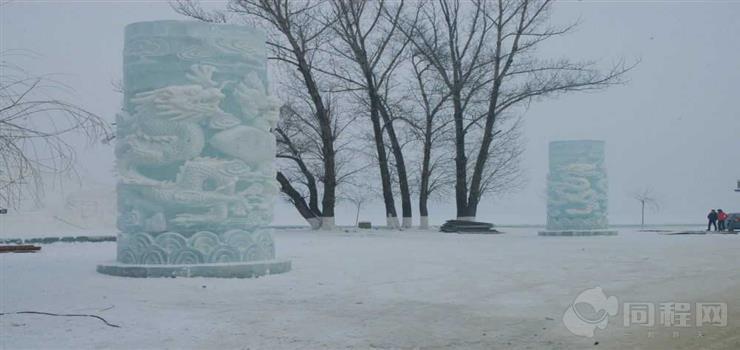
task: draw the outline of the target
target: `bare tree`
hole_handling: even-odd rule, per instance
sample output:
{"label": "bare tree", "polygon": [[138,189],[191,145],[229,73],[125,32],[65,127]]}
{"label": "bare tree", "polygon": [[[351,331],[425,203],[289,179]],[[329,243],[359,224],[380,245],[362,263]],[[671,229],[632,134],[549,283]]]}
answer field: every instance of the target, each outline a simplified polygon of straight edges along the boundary
{"label": "bare tree", "polygon": [[[311,113],[305,117],[303,126],[310,128],[315,132],[318,144],[316,148],[321,151],[323,193],[321,201],[321,228],[332,229],[334,225],[337,179],[336,148],[336,118],[327,107],[327,100],[324,95],[325,91],[317,74],[317,70],[321,63],[321,47],[329,41],[326,34],[330,32],[328,25],[317,20],[324,9],[324,1],[247,0],[233,0],[228,3],[228,11],[238,20],[254,23],[268,32],[268,44],[272,54],[269,58],[281,64],[291,71],[297,72],[297,77],[303,85],[310,104]],[[177,12],[200,20],[215,22],[225,21],[230,18],[222,12],[211,12],[203,10],[195,0],[182,0],[172,4]],[[295,198],[295,192],[285,185],[290,183],[290,179],[283,174],[277,174],[283,190],[290,198]],[[302,214],[307,213],[304,209],[298,208]]]}
{"label": "bare tree", "polygon": [[[282,191],[314,230],[321,227],[322,210],[319,204],[321,193],[324,187],[324,156],[316,129],[312,127],[314,119],[311,115],[310,102],[303,98],[303,109],[297,104],[286,103],[281,108],[280,119],[277,126],[273,131],[276,136],[278,148],[277,155],[280,171],[276,175]],[[344,137],[344,134],[357,117],[335,118],[335,123],[333,128],[335,143],[335,160],[337,175],[337,188],[364,168],[353,162],[350,141],[351,137]],[[342,113],[338,110],[336,98],[328,98],[326,106],[332,115]],[[300,92],[296,91],[294,96],[301,96]],[[296,101],[295,97],[286,101]]]}
{"label": "bare tree", "polygon": [[18,208],[24,199],[30,199],[38,203],[44,191],[44,177],[49,176],[53,177],[74,173],[76,157],[76,146],[72,137],[82,138],[89,143],[106,142],[111,141],[112,133],[107,122],[93,113],[70,102],[53,97],[67,87],[47,76],[36,76],[9,62],[13,55],[27,60],[27,54],[19,55],[9,51],[0,52],[0,198],[4,206]]}
{"label": "bare tree", "polygon": [[414,128],[417,139],[421,141],[421,159],[418,190],[419,196],[418,201],[420,217],[420,228],[425,229],[429,227],[429,220],[428,203],[431,195],[455,181],[448,170],[446,165],[450,163],[449,153],[444,151],[448,144],[452,119],[449,113],[449,92],[445,88],[443,83],[433,74],[431,65],[418,55],[411,55],[411,66],[415,80],[409,90],[413,91],[418,112],[411,114],[416,116],[411,124]]}
{"label": "bare tree", "polygon": [[[405,51],[407,40],[396,40],[401,35],[396,28],[404,5],[403,1],[391,4],[383,0],[376,1],[358,0],[330,0],[331,12],[324,18],[324,22],[330,25],[339,40],[327,43],[337,63],[327,74],[345,82],[349,91],[361,90],[366,94],[362,100],[367,109],[372,126],[387,218],[389,227],[399,227],[392,186],[393,181],[389,167],[391,163],[394,165],[401,197],[403,227],[410,227],[412,216],[411,194],[406,163],[400,139],[393,121],[388,99],[384,95],[388,94],[393,72],[397,67]],[[390,149],[394,162],[388,159],[384,134],[388,137]],[[391,16],[384,15],[391,12]]]}
{"label": "bare tree", "polygon": [[633,198],[638,201],[641,205],[641,228],[644,228],[645,222],[645,211],[646,207],[651,210],[656,211],[660,209],[660,205],[658,200],[656,196],[650,188],[646,188],[643,190],[637,192],[633,194]]}
{"label": "bare tree", "polygon": [[202,7],[199,0],[170,0],[170,7],[178,13],[200,21],[214,23],[228,23],[231,19],[228,11],[217,9],[209,9],[207,10]]}
{"label": "bare tree", "polygon": [[[547,24],[553,0],[500,0],[492,1],[476,0],[465,2],[458,0],[439,0],[420,3],[416,11],[408,15],[400,29],[410,40],[414,49],[428,62],[450,93],[455,137],[455,192],[458,219],[475,219],[478,205],[486,192],[491,192],[500,173],[495,172],[509,168],[490,164],[495,160],[496,148],[508,143],[497,142],[500,138],[515,140],[516,121],[506,124],[504,120],[522,112],[527,105],[538,98],[569,92],[601,89],[622,82],[621,78],[630,69],[621,62],[602,73],[594,62],[578,62],[567,59],[549,60],[537,57],[536,50],[540,43],[566,34],[575,26],[555,27]],[[513,166],[518,158],[515,146],[503,160]]]}
{"label": "bare tree", "polygon": [[363,206],[375,199],[378,194],[376,192],[374,187],[370,185],[370,182],[366,181],[352,181],[343,188],[339,199],[351,203],[356,209],[354,225],[356,228],[359,223],[360,214]]}
{"label": "bare tree", "polygon": [[[315,151],[312,135],[308,134],[313,129],[304,127],[305,117],[301,116],[295,109],[288,105],[283,105],[280,112],[280,119],[277,126],[273,131],[275,133],[278,147],[276,158],[289,160],[288,165],[280,164],[277,179],[281,186],[281,190],[302,216],[314,229],[320,228],[322,215],[319,203],[319,186],[316,173],[315,161],[323,164],[322,156]],[[305,191],[297,189],[299,183],[304,187]]]}

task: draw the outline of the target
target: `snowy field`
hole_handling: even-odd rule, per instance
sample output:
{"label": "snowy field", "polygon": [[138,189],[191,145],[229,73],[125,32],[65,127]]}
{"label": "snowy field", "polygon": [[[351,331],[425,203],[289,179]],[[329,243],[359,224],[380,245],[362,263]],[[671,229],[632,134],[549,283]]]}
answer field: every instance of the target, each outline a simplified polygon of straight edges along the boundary
{"label": "snowy field", "polygon": [[[181,349],[511,349],[740,349],[740,235],[666,235],[622,230],[616,237],[538,237],[535,229],[506,229],[506,235],[463,235],[413,231],[317,232],[290,230],[275,233],[279,257],[293,260],[292,272],[256,279],[129,279],[96,274],[94,265],[115,259],[115,243],[61,243],[45,245],[39,254],[0,254],[0,312],[33,311],[98,315],[122,328],[112,328],[93,318],[12,315],[0,316],[0,349],[141,349],[158,348]],[[655,327],[623,326],[622,302],[691,302],[713,302],[728,303],[728,326],[695,327],[693,316],[687,328],[665,327],[657,317]],[[598,286],[619,299],[620,309],[605,330],[597,330],[594,339],[575,336],[562,325],[563,312],[581,291]]]}

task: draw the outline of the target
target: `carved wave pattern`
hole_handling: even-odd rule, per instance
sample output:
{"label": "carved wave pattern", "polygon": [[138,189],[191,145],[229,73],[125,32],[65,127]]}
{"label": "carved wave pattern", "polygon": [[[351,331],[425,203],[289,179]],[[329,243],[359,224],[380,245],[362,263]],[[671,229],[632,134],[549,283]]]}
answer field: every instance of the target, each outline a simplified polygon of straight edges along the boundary
{"label": "carved wave pattern", "polygon": [[200,231],[187,238],[177,232],[167,232],[153,235],[148,233],[120,233],[118,237],[118,261],[123,264],[170,265],[184,265],[208,263],[226,263],[271,260],[275,258],[275,248],[272,236],[268,229],[258,229],[252,232],[244,230],[234,229],[219,235],[209,231]]}
{"label": "carved wave pattern", "polygon": [[175,55],[180,59],[188,61],[198,61],[204,59],[216,57],[223,57],[223,55],[236,55],[245,59],[251,59],[257,62],[262,62],[266,59],[264,49],[261,48],[260,42],[238,38],[221,38],[209,39],[201,38],[197,43],[173,40],[167,37],[162,37],[150,36],[141,38],[134,38],[127,41],[124,48],[124,56],[131,57],[145,58],[152,57],[161,57],[171,55]]}

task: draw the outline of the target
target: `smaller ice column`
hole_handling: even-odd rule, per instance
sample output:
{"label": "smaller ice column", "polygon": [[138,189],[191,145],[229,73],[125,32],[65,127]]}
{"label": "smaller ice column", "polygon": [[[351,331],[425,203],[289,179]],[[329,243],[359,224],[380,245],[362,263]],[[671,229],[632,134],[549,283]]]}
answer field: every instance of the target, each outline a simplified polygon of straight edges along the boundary
{"label": "smaller ice column", "polygon": [[577,235],[613,235],[618,232],[608,230],[608,203],[607,192],[608,188],[606,170],[604,164],[605,154],[604,150],[605,146],[604,141],[584,140],[574,141],[554,141],[549,144],[549,172],[547,180],[548,188],[547,211],[547,230],[540,232],[540,235],[572,236]]}

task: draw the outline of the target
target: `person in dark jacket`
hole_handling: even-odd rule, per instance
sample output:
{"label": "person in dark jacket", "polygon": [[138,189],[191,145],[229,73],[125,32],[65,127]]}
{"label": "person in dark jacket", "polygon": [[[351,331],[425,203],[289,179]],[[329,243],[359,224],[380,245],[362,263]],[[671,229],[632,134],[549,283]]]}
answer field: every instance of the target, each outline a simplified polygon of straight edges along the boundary
{"label": "person in dark jacket", "polygon": [[718,219],[718,230],[720,231],[724,231],[726,228],[725,223],[728,217],[728,216],[722,209],[718,209],[718,215],[717,213]]}
{"label": "person in dark jacket", "polygon": [[714,226],[714,230],[717,231],[717,224],[718,214],[713,208],[708,215],[707,217],[709,221],[707,231],[710,231],[711,227]]}

